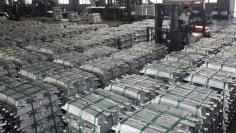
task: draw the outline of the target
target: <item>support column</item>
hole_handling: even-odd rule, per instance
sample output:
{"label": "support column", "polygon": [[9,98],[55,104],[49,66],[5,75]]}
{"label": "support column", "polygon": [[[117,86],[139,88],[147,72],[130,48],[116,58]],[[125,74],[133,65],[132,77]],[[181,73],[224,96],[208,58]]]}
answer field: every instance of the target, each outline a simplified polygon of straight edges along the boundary
{"label": "support column", "polygon": [[177,46],[177,27],[178,29],[177,24],[177,19],[178,21],[177,15],[177,11],[176,6],[177,5],[173,4],[171,6],[171,47],[174,48]]}
{"label": "support column", "polygon": [[163,16],[163,5],[159,4],[155,4],[155,43],[162,43],[162,30]]}

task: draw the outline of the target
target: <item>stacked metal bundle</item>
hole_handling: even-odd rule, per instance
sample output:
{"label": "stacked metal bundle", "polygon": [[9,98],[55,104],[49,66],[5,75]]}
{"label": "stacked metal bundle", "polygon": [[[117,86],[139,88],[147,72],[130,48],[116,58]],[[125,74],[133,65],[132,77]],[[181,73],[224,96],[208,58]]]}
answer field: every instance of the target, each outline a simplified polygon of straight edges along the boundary
{"label": "stacked metal bundle", "polygon": [[129,71],[129,65],[124,62],[123,60],[111,58],[112,57],[103,57],[105,58],[101,58],[84,63],[80,68],[83,70],[84,70],[95,73],[96,74],[100,77],[103,83],[105,83],[111,80],[121,76]]}
{"label": "stacked metal bundle", "polygon": [[102,21],[100,13],[90,13],[92,14],[88,14],[87,18],[90,23],[101,23]]}
{"label": "stacked metal bundle", "polygon": [[183,80],[185,78],[189,75],[189,72],[195,68],[193,67],[188,65],[180,62],[176,62],[160,61],[155,61],[152,63],[147,65],[144,69],[139,72],[141,73],[152,77],[159,78],[163,78],[175,80]]}
{"label": "stacked metal bundle", "polygon": [[83,54],[87,55],[91,57],[98,57],[96,58],[101,57],[110,56],[111,54],[119,52],[119,50],[115,48],[113,48],[106,46],[100,46],[96,47],[90,48],[84,51]]}
{"label": "stacked metal bundle", "polygon": [[1,85],[0,100],[3,103],[0,110],[0,114],[6,119],[7,125],[3,127],[6,131],[17,133],[22,133],[20,132],[29,133],[36,132],[40,133],[51,132],[61,132],[61,120],[59,116],[61,114],[60,110],[59,101],[57,95],[58,92],[56,88],[41,82],[36,82],[24,79],[21,78],[21,81],[16,81],[16,79],[5,77],[1,77],[0,82]]}
{"label": "stacked metal bundle", "polygon": [[41,42],[39,45],[38,43],[26,46],[26,49],[31,50],[37,52],[48,54],[52,55],[57,54],[59,54],[67,52],[72,50],[74,49],[70,47],[72,46],[65,45],[63,44],[51,43]]}
{"label": "stacked metal bundle", "polygon": [[223,96],[224,99],[223,102],[224,109],[223,107],[224,120],[223,129],[225,130],[227,127],[229,123],[235,115],[236,103],[235,104],[236,94],[236,89],[235,85],[236,81],[235,82],[236,75],[235,73],[231,73],[219,71],[212,70],[206,69],[200,69],[196,71],[191,73],[191,75],[185,79],[185,80],[198,85],[209,87],[215,89],[220,92]]}
{"label": "stacked metal bundle", "polygon": [[100,84],[99,79],[93,74],[77,69],[68,69],[70,70],[58,71],[57,72],[48,74],[45,78],[44,81],[60,87],[63,88],[64,92],[66,92],[66,94],[64,95],[68,96],[83,92],[90,89],[96,89]]}
{"label": "stacked metal bundle", "polygon": [[196,53],[209,55],[213,55],[216,54],[221,51],[222,46],[218,46],[212,45],[213,46],[209,45],[209,46],[206,44],[202,45],[196,45],[193,47],[194,46],[186,47],[182,50],[183,52]]}
{"label": "stacked metal bundle", "polygon": [[[98,30],[94,32],[90,32],[89,34],[84,34],[76,37],[70,38],[71,43],[70,44],[77,49],[86,48],[97,46],[109,46],[120,49],[125,49],[130,47],[134,44],[134,40],[136,42],[147,39],[146,38],[146,27],[151,26],[149,27],[154,26],[154,21],[143,21],[139,22],[131,24],[122,25],[118,27],[114,27],[105,29]],[[143,38],[140,40],[136,38],[138,38]]]}
{"label": "stacked metal bundle", "polygon": [[128,75],[130,76],[126,76],[121,79],[116,80],[114,81],[107,87],[105,89],[113,92],[127,97],[131,99],[138,105],[143,104],[152,99],[159,93],[156,92],[160,91],[158,92],[162,91],[160,87],[164,84],[154,79],[149,78],[138,75]]}
{"label": "stacked metal bundle", "polygon": [[46,61],[50,59],[47,56],[37,53],[30,52],[20,48],[16,47],[8,47],[6,48],[1,48],[0,51],[1,55],[0,53],[0,58],[2,58],[8,60],[14,61],[16,63],[20,65],[25,65],[36,62],[41,61]]}
{"label": "stacked metal bundle", "polygon": [[77,67],[81,66],[84,62],[89,61],[89,60],[94,58],[92,55],[92,57],[87,55],[75,52],[71,52],[73,51],[66,53],[59,53],[55,55],[54,55],[53,59],[54,57],[54,61],[52,62],[66,66],[73,67]]}
{"label": "stacked metal bundle", "polygon": [[60,65],[49,62],[37,62],[32,64],[26,65],[25,65],[20,69],[19,74],[28,78],[35,80],[42,80],[46,78],[49,74],[52,74],[62,71],[64,68],[61,66]]}
{"label": "stacked metal bundle", "polygon": [[123,50],[123,51],[112,54],[112,56],[111,57],[115,59],[119,59],[123,60],[129,64],[130,68],[131,71],[135,71],[134,70],[142,67],[146,64],[154,60],[156,58],[152,57],[152,54],[147,52],[135,51],[131,49],[127,49],[129,50]]}
{"label": "stacked metal bundle", "polygon": [[231,57],[225,58],[221,56],[219,57],[220,56],[216,56],[212,58],[209,61],[205,62],[202,66],[202,68],[205,68],[214,70],[218,71],[216,70],[220,70],[222,71],[235,73],[236,71],[236,57]]}
{"label": "stacked metal bundle", "polygon": [[[202,69],[198,69],[196,70],[191,72],[191,74],[187,77],[184,79],[187,81],[198,84],[203,85],[207,87],[211,87],[221,89],[221,90],[228,89],[232,89],[232,90],[234,89],[230,87],[234,85],[236,74],[234,73],[223,72],[219,70]],[[226,87],[228,86],[229,88]]]}
{"label": "stacked metal bundle", "polygon": [[0,76],[7,75],[11,76],[12,74],[12,76],[17,74],[17,66],[11,61],[4,60],[0,60]]}
{"label": "stacked metal bundle", "polygon": [[195,117],[190,113],[186,111],[179,110],[171,107],[161,105],[153,103],[152,103],[148,105],[143,109],[139,109],[134,112],[128,114],[118,125],[115,130],[118,133],[148,133],[165,133],[169,132],[194,133],[199,133],[200,131],[200,119]]}
{"label": "stacked metal bundle", "polygon": [[71,22],[77,22],[79,18],[78,14],[73,12],[74,13],[69,13],[68,16],[68,21]]}
{"label": "stacked metal bundle", "polygon": [[218,33],[214,35],[213,38],[223,41],[225,45],[226,43],[226,46],[228,42],[229,43],[233,41],[234,41],[235,37],[233,34],[229,34],[225,33],[227,34],[223,33]]}
{"label": "stacked metal bundle", "polygon": [[174,85],[167,85],[166,87],[168,88],[166,92],[156,97],[152,102],[177,108],[179,109],[190,113],[201,118],[202,118],[202,131],[205,132],[220,132],[222,124],[223,117],[222,114],[222,109],[223,105],[222,100],[223,99],[222,95],[218,94],[218,92],[211,89],[207,89],[203,87],[198,87],[188,84],[180,83],[182,84]]}
{"label": "stacked metal bundle", "polygon": [[233,46],[229,47],[226,47],[220,51],[217,55],[217,56],[230,57],[236,57],[236,51],[235,53],[236,47],[236,43],[233,43]]}
{"label": "stacked metal bundle", "polygon": [[129,99],[120,95],[103,90],[97,90],[97,91],[89,93],[83,95],[79,95],[76,97],[71,97],[71,100],[66,103],[62,108],[66,113],[64,117],[64,121],[68,124],[68,132],[72,131],[77,132],[86,133],[91,132],[102,133],[106,133],[111,130],[112,127],[117,124],[118,120],[119,114],[127,110],[128,108],[132,103],[133,102]]}
{"label": "stacked metal bundle", "polygon": [[194,66],[196,67],[202,65],[204,62],[205,61],[207,60],[207,56],[205,55],[200,54],[196,53],[179,52],[178,52],[174,52],[176,53],[173,53],[165,57],[167,58],[163,59],[171,62],[179,62],[190,65],[190,66]]}
{"label": "stacked metal bundle", "polygon": [[110,33],[111,31],[110,35],[115,37],[116,41],[116,43],[115,44],[111,44],[111,46],[119,49],[126,49],[131,47],[134,43],[134,37],[136,32],[131,30],[129,30],[131,26],[129,25],[126,27],[114,27],[109,30]]}
{"label": "stacked metal bundle", "polygon": [[[36,21],[35,20],[35,25],[34,23],[24,24],[25,21],[21,23],[8,23],[1,25],[1,29],[0,33],[3,34],[4,38],[7,40],[11,40],[16,43],[20,46],[24,47],[29,43],[32,41],[39,40],[45,41],[54,40],[55,38],[62,37],[62,38],[70,36],[76,36],[81,33],[108,27],[108,25],[104,24],[88,24],[80,25],[73,23],[64,23],[56,24],[40,23]],[[17,34],[14,33],[18,32],[17,33]]]}
{"label": "stacked metal bundle", "polygon": [[158,44],[147,42],[141,42],[137,44],[134,45],[134,47],[133,45],[131,49],[135,51],[145,52],[150,53],[153,58],[154,56],[154,59],[160,59],[164,57],[167,53],[167,49],[164,45]]}

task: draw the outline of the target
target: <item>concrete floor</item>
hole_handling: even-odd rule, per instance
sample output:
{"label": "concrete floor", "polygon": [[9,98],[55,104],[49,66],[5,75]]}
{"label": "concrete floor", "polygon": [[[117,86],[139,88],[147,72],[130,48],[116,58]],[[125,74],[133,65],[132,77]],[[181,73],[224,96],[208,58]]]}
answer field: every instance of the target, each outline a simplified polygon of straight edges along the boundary
{"label": "concrete floor", "polygon": [[236,133],[236,117],[232,122],[230,126],[229,125],[228,133]]}

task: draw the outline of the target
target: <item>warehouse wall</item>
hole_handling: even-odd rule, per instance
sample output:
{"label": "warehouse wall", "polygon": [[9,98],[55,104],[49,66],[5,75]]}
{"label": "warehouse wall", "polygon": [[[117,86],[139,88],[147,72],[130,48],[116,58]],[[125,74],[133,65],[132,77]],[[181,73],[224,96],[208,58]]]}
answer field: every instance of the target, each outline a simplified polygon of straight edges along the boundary
{"label": "warehouse wall", "polygon": [[[212,3],[206,4],[206,12],[209,13],[213,10],[212,9],[219,6],[219,7],[225,9],[223,10],[227,10],[229,9],[229,1],[230,1],[232,2],[230,3],[235,2],[235,0],[218,0],[218,4],[216,3]],[[70,0],[70,4],[68,5],[59,5],[62,7],[67,9],[65,10],[80,10],[78,11],[85,9],[85,7],[89,6],[87,5],[79,5],[79,0]],[[194,7],[196,7],[200,8],[201,6],[202,5],[195,4]],[[231,5],[233,4],[230,4],[230,6]]]}
{"label": "warehouse wall", "polygon": [[236,17],[236,4],[235,0],[230,0],[230,12],[233,17]]}

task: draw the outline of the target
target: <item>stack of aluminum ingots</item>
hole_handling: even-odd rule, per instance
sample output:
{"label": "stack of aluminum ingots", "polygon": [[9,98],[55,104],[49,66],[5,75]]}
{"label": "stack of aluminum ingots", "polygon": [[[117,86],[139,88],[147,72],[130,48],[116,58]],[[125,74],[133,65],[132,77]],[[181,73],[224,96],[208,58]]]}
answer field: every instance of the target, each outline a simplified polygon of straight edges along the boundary
{"label": "stack of aluminum ingots", "polygon": [[152,61],[153,59],[154,61],[154,57],[151,56],[153,55],[147,52],[135,51],[131,49],[127,49],[129,50],[124,50],[120,52],[112,54],[112,56],[111,57],[115,59],[119,59],[123,60],[129,64],[131,70],[134,70],[142,67],[146,64]]}
{"label": "stack of aluminum ingots", "polygon": [[92,55],[92,57],[87,55],[76,52],[70,51],[72,52],[64,53],[59,53],[55,55],[54,54],[54,58],[53,56],[54,60],[53,62],[66,66],[71,67],[77,67],[81,66],[84,62],[89,61],[89,60],[94,58]]}
{"label": "stack of aluminum ingots", "polygon": [[212,55],[216,54],[222,50],[225,46],[229,46],[233,45],[232,42],[233,41],[225,41],[222,39],[202,39],[201,41],[194,44],[190,46],[186,47],[182,51],[184,52],[197,53],[209,55]]}
{"label": "stack of aluminum ingots", "polygon": [[63,88],[64,88],[62,91],[66,92],[65,96],[75,95],[73,94],[81,93],[90,89],[97,89],[100,84],[98,77],[91,73],[86,72],[78,69],[68,69],[70,70],[59,71],[55,73],[51,73],[46,76],[44,80],[44,81],[56,86]]}
{"label": "stack of aluminum ingots", "polygon": [[22,133],[20,132],[29,133],[36,132],[41,133],[50,132],[54,133],[61,132],[61,118],[58,116],[62,114],[61,113],[59,103],[60,105],[57,95],[58,91],[55,87],[45,84],[41,82],[36,82],[22,78],[18,81],[15,79],[4,76],[0,78],[0,94],[1,98],[0,99],[1,103],[0,110],[0,114],[4,116],[4,119],[6,119],[7,125],[3,127],[7,132]]}
{"label": "stack of aluminum ingots", "polygon": [[236,44],[234,41],[233,46],[229,47],[223,47],[225,48],[221,50],[217,55],[217,56],[230,57],[236,57],[236,51],[235,53],[236,48]]}
{"label": "stack of aluminum ingots", "polygon": [[235,40],[235,35],[234,34],[230,34],[226,33],[227,34],[223,33],[218,33],[214,35],[213,38],[218,39],[220,39],[224,41],[225,42],[231,42]]}
{"label": "stack of aluminum ingots", "polygon": [[125,60],[130,66],[131,70],[135,70],[135,69],[143,67],[146,64],[154,60],[156,60],[160,59],[165,56],[166,52],[166,50],[164,46],[157,47],[152,44],[147,43],[146,47],[145,45],[146,43],[135,44],[132,48],[125,50],[124,50],[120,52],[112,54],[112,58]]}
{"label": "stack of aluminum ingots", "polygon": [[138,109],[135,111],[131,113],[127,114],[127,115],[118,125],[114,130],[118,133],[137,133],[141,132],[146,133],[163,133],[172,132],[193,133],[199,133],[200,131],[201,126],[200,124],[201,120],[190,113],[186,111],[179,110],[175,108],[158,104],[154,103],[153,103],[146,105],[146,107],[142,109]]}
{"label": "stack of aluminum ingots", "polygon": [[11,61],[4,60],[0,60],[0,76],[7,75],[12,76],[17,74],[17,66]]}
{"label": "stack of aluminum ingots", "polygon": [[196,53],[209,55],[213,55],[218,53],[219,52],[220,52],[222,47],[220,46],[214,46],[216,45],[209,46],[206,44],[202,45],[198,45],[187,47],[186,47],[182,50],[183,52]]}
{"label": "stack of aluminum ingots", "polygon": [[234,118],[236,110],[235,111],[236,103],[235,104],[236,96],[236,89],[235,85],[236,81],[235,80],[236,74],[234,73],[225,72],[207,69],[200,69],[196,71],[193,71],[190,76],[188,76],[185,80],[195,84],[204,86],[215,89],[221,93],[224,99],[223,100],[223,110],[224,118],[223,125],[223,129],[226,130],[228,125],[230,121]]}
{"label": "stack of aluminum ingots", "polygon": [[66,103],[62,108],[66,113],[64,116],[64,120],[68,125],[68,132],[72,131],[77,132],[86,133],[91,132],[102,133],[106,133],[111,130],[112,127],[118,123],[118,118],[120,114],[130,109],[130,107],[132,104],[132,100],[112,92],[100,89],[93,92],[84,94],[85,95],[79,95],[76,97],[69,97],[72,99]]}
{"label": "stack of aluminum ingots", "polygon": [[[73,43],[70,43],[75,47],[95,46],[104,45],[114,47],[119,49],[123,49],[131,47],[134,43],[134,39],[136,43],[137,41],[138,43],[138,39],[136,41],[135,38],[140,38],[139,37],[139,35],[142,39],[140,40],[145,40],[146,30],[147,26],[148,27],[154,26],[154,21],[142,21],[138,23],[137,23],[122,25],[118,27],[115,27],[104,29],[99,30],[89,34],[85,34],[81,36],[73,38]],[[141,34],[138,33],[143,33]]]}
{"label": "stack of aluminum ingots", "polygon": [[94,57],[98,57],[96,58],[101,57],[110,56],[111,54],[119,52],[119,50],[115,48],[113,48],[106,46],[97,46],[99,47],[90,48],[84,51],[83,54],[85,54],[91,57],[93,56]]}
{"label": "stack of aluminum ingots", "polygon": [[175,80],[177,81],[182,80],[188,76],[191,71],[196,69],[192,66],[190,66],[187,64],[179,62],[159,61],[154,61],[153,63],[149,64],[148,65],[144,67],[144,69],[140,71],[140,73],[146,75],[157,78],[162,78]]}
{"label": "stack of aluminum ingots", "polygon": [[100,13],[90,13],[92,14],[88,14],[87,18],[90,23],[101,23],[102,21]]}
{"label": "stack of aluminum ingots", "polygon": [[49,62],[41,62],[37,63],[31,64],[30,65],[22,67],[19,72],[19,74],[25,77],[35,80],[40,81],[44,81],[58,87],[60,93],[64,93],[63,95],[67,97],[68,96],[82,92],[85,90],[91,89],[92,88],[96,89],[100,84],[99,78],[95,75],[78,69],[66,69],[60,65]]}
{"label": "stack of aluminum ingots", "polygon": [[39,53],[30,52],[26,50],[16,47],[11,47],[13,48],[6,47],[8,48],[1,48],[0,51],[0,58],[8,60],[10,60],[21,66],[40,61],[46,61],[50,59],[46,56]]}
{"label": "stack of aluminum ingots", "polygon": [[236,71],[236,57],[230,57],[226,58],[221,56],[216,56],[212,58],[209,61],[205,62],[202,66],[202,68],[205,68],[214,70],[218,71],[216,70],[220,70],[222,71],[235,73]]}
{"label": "stack of aluminum ingots", "polygon": [[[107,28],[109,26],[105,24],[88,24],[80,25],[73,23],[54,24],[42,23],[36,21],[28,23],[28,21],[23,21],[25,22],[12,23],[12,22],[1,25],[0,26],[1,30],[0,32],[4,37],[7,40],[11,40],[16,43],[18,45],[23,47],[27,45],[28,43],[29,42],[37,40],[41,40],[45,41],[50,40],[54,40],[55,38],[62,37],[71,36],[75,36],[84,32],[86,32],[103,28]],[[17,33],[17,34],[14,33],[18,32]]]}
{"label": "stack of aluminum ingots", "polygon": [[202,54],[194,53],[177,52],[167,55],[165,59],[164,60],[175,62],[179,62],[191,65],[192,66],[193,66],[197,67],[201,65],[206,61],[207,61],[207,56]]}
{"label": "stack of aluminum ingots", "polygon": [[128,72],[129,72],[129,65],[125,62],[123,60],[111,58],[112,57],[103,57],[105,58],[101,58],[84,63],[80,68],[83,70],[95,73],[97,75],[100,77],[102,82],[105,83],[109,82],[112,79],[114,79],[121,76],[122,75]]}
{"label": "stack of aluminum ingots", "polygon": [[222,95],[218,94],[218,92],[211,89],[207,89],[203,87],[197,87],[189,84],[181,83],[177,85],[166,85],[167,89],[166,93],[160,95],[155,98],[152,102],[177,108],[178,109],[188,112],[200,118],[202,118],[202,129],[201,127],[202,132],[221,132],[222,130],[222,122],[223,118],[222,111],[223,103],[221,102],[223,98]]}
{"label": "stack of aluminum ingots", "polygon": [[137,105],[144,104],[152,99],[157,95],[160,94],[156,92],[159,92],[164,91],[163,93],[166,91],[161,87],[164,84],[154,79],[138,75],[128,75],[130,76],[126,76],[121,79],[116,80],[112,82],[109,86],[104,89],[127,97],[133,100]]}
{"label": "stack of aluminum ingots", "polygon": [[74,49],[70,47],[72,46],[65,45],[63,44],[51,43],[41,42],[40,44],[36,43],[37,44],[33,44],[26,46],[26,49],[31,50],[37,52],[43,53],[45,54],[49,54],[51,55],[64,53],[70,51]]}
{"label": "stack of aluminum ingots", "polygon": [[61,66],[60,65],[49,62],[37,62],[32,64],[26,65],[25,65],[20,69],[19,74],[28,78],[35,80],[42,80],[46,78],[46,76],[52,73],[57,73],[58,71],[62,71],[64,68]]}
{"label": "stack of aluminum ingots", "polygon": [[152,54],[151,56],[155,58],[153,59],[159,59],[164,57],[167,53],[167,49],[164,45],[158,44],[147,42],[142,42],[138,43],[133,46],[132,47],[131,49],[135,51],[146,52]]}

